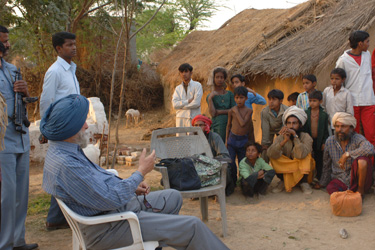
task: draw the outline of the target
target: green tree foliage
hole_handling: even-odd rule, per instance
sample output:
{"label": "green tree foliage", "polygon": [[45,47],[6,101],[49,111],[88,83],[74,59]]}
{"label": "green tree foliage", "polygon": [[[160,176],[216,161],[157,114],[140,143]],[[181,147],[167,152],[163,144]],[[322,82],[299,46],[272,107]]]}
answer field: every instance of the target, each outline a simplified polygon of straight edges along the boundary
{"label": "green tree foliage", "polygon": [[12,44],[12,55],[20,55],[37,65],[42,65],[50,59],[53,51],[50,45],[51,33],[62,30],[64,30],[68,17],[66,4],[64,0],[56,0],[52,1],[44,0],[20,0],[16,1],[7,1],[12,8],[13,13],[18,12],[17,22],[12,25],[13,27],[11,34],[10,33]]}
{"label": "green tree foliage", "polygon": [[[171,48],[178,42],[185,38],[185,37],[189,32],[198,28],[201,24],[212,16],[219,6],[218,1],[210,0],[169,0],[151,23],[137,35],[137,55],[144,60],[148,60],[149,55],[156,50],[164,48]],[[155,0],[151,3],[145,4],[142,7],[143,11],[136,16],[137,26],[142,24],[152,16],[157,6]]]}
{"label": "green tree foliage", "polygon": [[180,16],[187,22],[189,26],[188,30],[191,31],[197,28],[202,22],[208,20],[214,13],[218,8],[220,6],[215,2],[219,2],[218,1],[210,0],[176,0],[176,4],[181,11],[180,12]]}
{"label": "green tree foliage", "polygon": [[[161,48],[165,48],[172,47],[177,42],[181,40],[185,37],[186,31],[183,26],[179,17],[178,11],[176,7],[172,5],[168,5],[163,9],[162,9],[151,23],[140,32],[137,36],[137,53],[140,58],[147,58],[153,51]],[[150,6],[137,16],[136,21],[138,26],[142,24],[148,20],[154,13],[157,7],[155,6]]]}

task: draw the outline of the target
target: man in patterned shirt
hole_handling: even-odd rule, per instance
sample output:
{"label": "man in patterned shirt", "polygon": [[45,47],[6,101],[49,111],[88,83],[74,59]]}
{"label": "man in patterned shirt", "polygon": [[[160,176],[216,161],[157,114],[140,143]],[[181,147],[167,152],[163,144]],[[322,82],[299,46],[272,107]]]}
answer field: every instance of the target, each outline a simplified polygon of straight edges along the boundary
{"label": "man in patterned shirt", "polygon": [[356,133],[354,129],[356,126],[356,118],[350,114],[343,112],[338,112],[333,116],[332,123],[335,129],[335,135],[329,137],[326,142],[323,159],[323,171],[320,183],[316,184],[314,188],[326,187],[329,194],[340,191],[344,191],[348,189],[360,192],[362,196],[371,188],[372,182],[372,173],[373,171],[371,159],[367,158],[374,154],[374,146],[361,135]]}
{"label": "man in patterned shirt", "polygon": [[[152,171],[154,165],[155,151],[146,157],[146,150],[144,149],[140,157],[138,169],[128,179],[122,179],[112,174],[93,163],[84,155],[82,148],[87,142],[87,136],[85,131],[88,127],[86,119],[89,108],[89,102],[84,96],[72,94],[55,102],[48,108],[43,117],[40,126],[40,130],[50,143],[45,161],[43,179],[43,190],[64,201],[68,207],[77,213],[84,216],[92,216],[129,211],[135,212],[139,218],[142,236],[145,241],[158,241],[161,247],[169,246],[179,249],[228,249],[210,230],[198,217],[177,215],[182,205],[182,198],[179,192],[172,189],[157,191],[150,193],[150,188],[143,180],[146,174]],[[126,221],[106,223],[91,226],[81,225],[85,241],[88,249],[112,249],[122,247],[133,243],[128,222]]]}

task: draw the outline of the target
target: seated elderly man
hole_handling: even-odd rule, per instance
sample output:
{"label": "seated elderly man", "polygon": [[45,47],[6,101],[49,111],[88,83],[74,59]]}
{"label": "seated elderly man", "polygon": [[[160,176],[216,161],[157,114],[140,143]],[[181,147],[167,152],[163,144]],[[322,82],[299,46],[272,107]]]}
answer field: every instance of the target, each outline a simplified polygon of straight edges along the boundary
{"label": "seated elderly man", "polygon": [[192,126],[199,127],[201,128],[207,139],[211,148],[212,153],[214,158],[219,159],[230,159],[230,156],[228,150],[225,145],[220,135],[214,132],[210,131],[210,127],[212,123],[211,119],[205,116],[201,115],[198,115],[193,118],[192,122]]}
{"label": "seated elderly man", "polygon": [[291,192],[292,188],[299,183],[302,190],[305,194],[311,194],[312,190],[307,182],[311,182],[315,163],[311,155],[313,140],[310,135],[301,131],[301,130],[307,119],[305,111],[295,106],[290,106],[284,113],[282,118],[284,126],[280,131],[273,144],[268,148],[267,152],[272,166],[276,172],[279,179],[281,179],[277,187],[272,190],[275,193],[281,192],[285,188],[286,192]]}
{"label": "seated elderly man", "polygon": [[337,112],[332,119],[332,123],[335,129],[335,133],[327,139],[323,159],[323,170],[320,182],[313,187],[316,188],[326,187],[329,194],[340,191],[344,191],[348,189],[359,192],[363,196],[365,192],[371,188],[372,182],[372,175],[373,171],[371,159],[367,158],[375,153],[373,145],[361,135],[356,133],[354,129],[356,126],[356,118],[350,114],[342,112]]}
{"label": "seated elderly man", "polygon": [[[126,179],[122,179],[106,171],[90,161],[81,150],[87,142],[85,130],[89,127],[85,121],[89,108],[89,101],[81,95],[70,95],[51,104],[43,116],[40,126],[41,132],[50,142],[44,165],[43,189],[50,194],[62,200],[76,213],[86,216],[91,216],[128,211],[134,211],[139,218],[142,236],[145,241],[158,241],[161,247],[170,246],[179,249],[228,249],[198,218],[190,216],[177,216],[182,204],[182,197],[178,191],[170,189],[149,193],[150,188],[143,180],[146,174],[152,170],[154,165],[155,151],[146,157],[145,148],[140,157],[138,170]],[[91,226],[80,225],[89,249],[112,249],[131,244],[132,240],[128,222],[122,221]]]}

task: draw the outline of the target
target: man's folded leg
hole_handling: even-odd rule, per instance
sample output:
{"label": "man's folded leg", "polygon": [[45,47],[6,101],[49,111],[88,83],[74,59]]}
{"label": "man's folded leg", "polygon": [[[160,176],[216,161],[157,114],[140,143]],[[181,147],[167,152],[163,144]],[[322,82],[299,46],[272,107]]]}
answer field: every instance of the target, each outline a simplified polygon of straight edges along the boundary
{"label": "man's folded leg", "polygon": [[[177,215],[182,205],[182,199],[179,192],[172,189],[153,192],[146,196],[149,203],[155,208],[159,209],[163,208],[160,213],[149,212],[145,212],[146,209],[143,203],[143,196],[131,200],[122,211],[132,211],[137,213],[140,223],[142,235],[144,241],[159,241],[161,247],[170,246],[179,249],[198,249],[213,250],[228,249],[210,230],[199,218],[192,216],[187,216]],[[132,240],[129,225],[127,221],[123,221],[91,226],[81,226],[82,230],[87,237],[88,245],[89,249],[109,249],[122,247],[131,244]]]}

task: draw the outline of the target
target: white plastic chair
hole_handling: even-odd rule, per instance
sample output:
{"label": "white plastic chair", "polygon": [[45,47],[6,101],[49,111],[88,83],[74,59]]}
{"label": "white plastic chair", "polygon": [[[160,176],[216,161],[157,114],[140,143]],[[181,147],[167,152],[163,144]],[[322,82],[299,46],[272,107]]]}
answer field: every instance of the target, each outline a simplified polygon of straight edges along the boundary
{"label": "white plastic chair", "polygon": [[[89,217],[80,215],[71,210],[62,200],[56,198],[57,201],[64,215],[72,230],[72,242],[73,250],[80,250],[78,249],[86,250],[86,243],[84,239],[78,223],[86,225],[95,225],[99,224],[112,222],[117,221],[128,220],[130,227],[132,235],[133,240],[133,244],[128,246],[115,249],[118,250],[155,250],[159,245],[158,241],[153,241],[143,242],[138,218],[135,213],[131,212],[126,212],[96,216]],[[116,170],[111,169],[110,172],[118,175]]]}
{"label": "white plastic chair", "polygon": [[[151,145],[151,151],[156,150],[156,156],[161,159],[170,158],[181,158],[191,156],[197,154],[204,154],[209,157],[213,157],[210,146],[201,128],[197,127],[175,127],[173,128],[167,128],[155,130],[152,132]],[[183,198],[199,198],[200,200],[201,213],[203,222],[208,220],[208,197],[216,194],[219,200],[222,220],[222,227],[223,237],[227,237],[226,202],[225,192],[226,182],[227,162],[221,162],[222,164],[220,184],[212,186],[205,187],[198,190],[180,191]],[[155,170],[160,171],[162,174],[163,185],[165,189],[169,189],[170,187],[167,168],[165,167],[155,166]]]}

